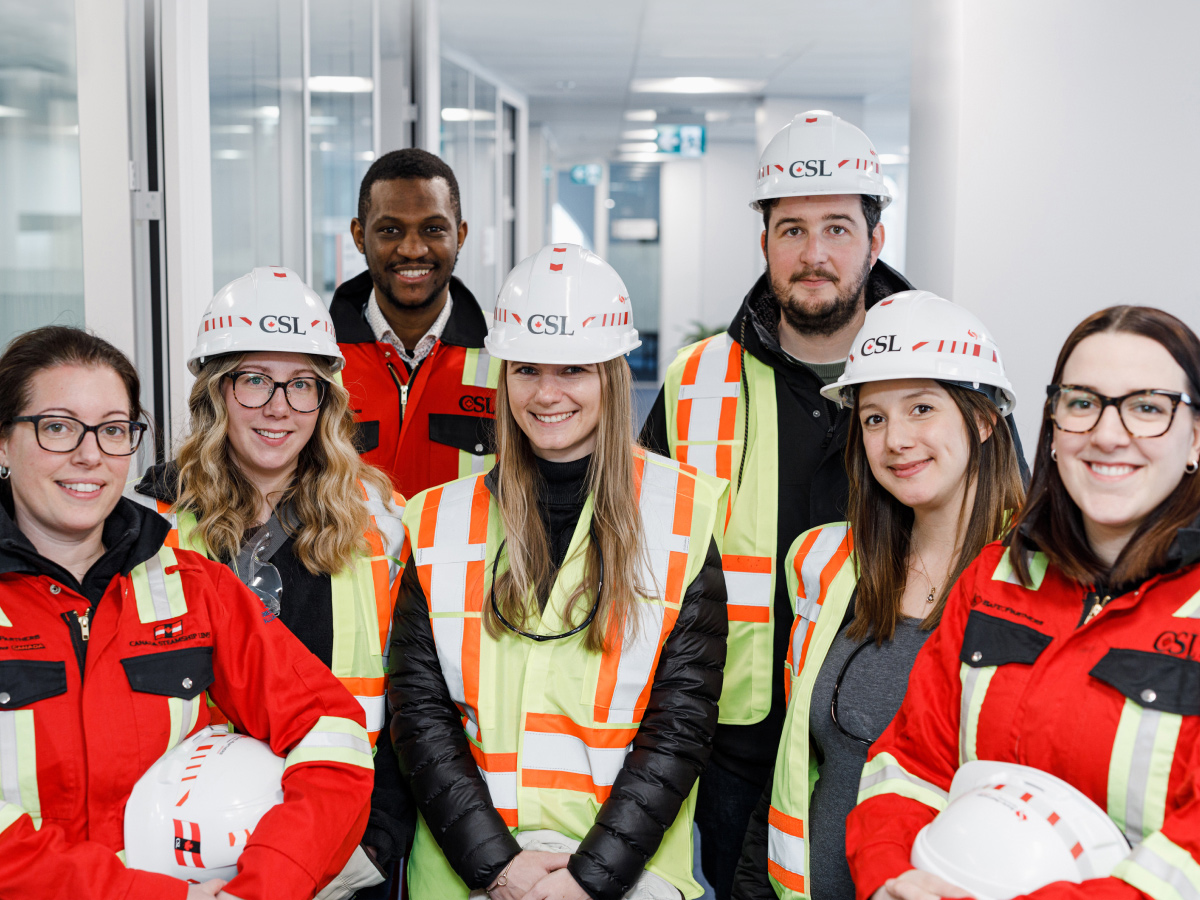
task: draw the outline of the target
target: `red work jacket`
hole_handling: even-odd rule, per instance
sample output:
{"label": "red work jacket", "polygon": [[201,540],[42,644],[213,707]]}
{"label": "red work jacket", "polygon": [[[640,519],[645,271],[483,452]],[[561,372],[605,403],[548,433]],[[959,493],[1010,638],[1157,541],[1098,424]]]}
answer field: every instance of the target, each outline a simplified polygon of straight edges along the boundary
{"label": "red work jacket", "polygon": [[1080,883],[1056,882],[1033,893],[1046,900],[1128,900],[1146,896],[1164,900],[1193,897],[1200,877],[1200,802],[1197,797],[1200,756],[1200,570],[1195,557],[1111,600],[1089,623],[1080,625],[1094,601],[1088,589],[1066,579],[1039,554],[1032,556],[1033,585],[1020,586],[1008,565],[1007,547],[990,544],[960,578],[948,600],[942,620],[917,657],[901,710],[870,751],[860,785],[859,804],[847,819],[847,852],[858,898],[867,898],[887,880],[913,867],[908,860],[916,834],[944,805],[957,766],[976,758],[1029,765],[1068,781],[1101,807],[1125,833],[1134,849],[1110,877]]}
{"label": "red work jacket", "polygon": [[[268,812],[250,837],[228,891],[242,900],[308,898],[344,866],[365,828],[374,773],[360,706],[329,672],[226,568],[188,550],[155,551],[168,526],[157,514],[122,499],[119,514],[139,516],[146,566],[133,559],[112,580],[95,606],[53,574],[54,564],[39,565],[31,546],[24,554],[12,550],[25,539],[0,509],[0,550],[5,558],[0,581],[0,846],[0,896],[52,900],[100,897],[127,900],[183,900],[188,885],[172,877],[124,868],[124,807],[135,782],[163,753],[210,722],[206,691],[242,732],[268,742],[276,754],[289,760],[283,776],[284,802]],[[360,733],[363,752],[323,751]],[[145,586],[157,581],[174,598],[169,604]],[[92,609],[86,628],[79,618]]]}
{"label": "red work jacket", "polygon": [[476,300],[457,278],[451,278],[452,309],[440,339],[411,374],[390,343],[377,341],[365,317],[365,308],[374,286],[367,271],[338,287],[329,309],[346,363],[341,373],[358,425],[356,443],[365,460],[389,473],[395,489],[406,497],[459,477],[489,471],[494,463],[494,438],[492,429],[499,361],[493,361],[482,346],[488,327]]}

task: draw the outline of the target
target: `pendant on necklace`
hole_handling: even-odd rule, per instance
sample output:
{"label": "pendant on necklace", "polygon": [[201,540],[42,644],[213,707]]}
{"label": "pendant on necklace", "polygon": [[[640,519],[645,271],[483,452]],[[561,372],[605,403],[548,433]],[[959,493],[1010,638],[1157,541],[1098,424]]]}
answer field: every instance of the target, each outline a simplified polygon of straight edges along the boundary
{"label": "pendant on necklace", "polygon": [[935,588],[931,587],[931,588],[927,598],[927,603],[933,603],[935,599]]}

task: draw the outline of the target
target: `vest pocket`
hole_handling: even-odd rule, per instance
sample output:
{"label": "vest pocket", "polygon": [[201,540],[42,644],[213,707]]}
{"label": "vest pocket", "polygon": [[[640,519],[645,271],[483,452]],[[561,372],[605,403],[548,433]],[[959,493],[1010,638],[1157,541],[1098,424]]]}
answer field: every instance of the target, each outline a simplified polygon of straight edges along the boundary
{"label": "vest pocket", "polygon": [[67,688],[65,663],[60,661],[0,661],[0,711],[17,709],[66,692]]}
{"label": "vest pocket", "polygon": [[489,417],[436,413],[429,413],[429,434],[432,441],[451,446],[458,450],[474,455],[494,454],[496,451],[493,420]]}
{"label": "vest pocket", "polygon": [[972,610],[969,616],[960,651],[960,662],[972,668],[994,667],[1012,663],[1032,665],[1051,642],[1052,638],[1030,627]]}
{"label": "vest pocket", "polygon": [[213,649],[209,647],[194,647],[143,655],[121,660],[131,688],[138,692],[192,701],[214,682],[212,662]]}
{"label": "vest pocket", "polygon": [[1184,658],[1131,649],[1113,648],[1093,667],[1089,674],[1112,687],[1143,708],[1179,715],[1200,715],[1200,662]]}
{"label": "vest pocket", "polygon": [[354,446],[358,453],[363,454],[378,448],[380,441],[380,424],[379,420],[357,422],[355,426],[355,432],[352,439]]}

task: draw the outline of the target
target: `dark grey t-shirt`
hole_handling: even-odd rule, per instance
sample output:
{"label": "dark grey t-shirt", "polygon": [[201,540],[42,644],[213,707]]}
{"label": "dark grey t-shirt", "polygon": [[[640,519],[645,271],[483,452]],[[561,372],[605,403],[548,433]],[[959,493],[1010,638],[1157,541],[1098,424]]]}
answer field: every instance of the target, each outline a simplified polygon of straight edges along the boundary
{"label": "dark grey t-shirt", "polygon": [[[845,819],[856,803],[860,777],[869,747],[841,733],[831,718],[831,704],[836,680],[843,665],[860,643],[847,639],[844,629],[835,639],[823,663],[814,686],[810,711],[810,736],[818,764],[818,778],[811,801],[809,820],[810,833],[811,895],[815,900],[854,900],[855,892],[845,853]],[[878,648],[873,641],[853,658],[842,680],[838,703],[838,722],[855,736],[870,740],[877,740],[898,710],[906,692],[909,674],[918,651],[931,632],[921,630],[917,619],[901,618],[893,640]]]}

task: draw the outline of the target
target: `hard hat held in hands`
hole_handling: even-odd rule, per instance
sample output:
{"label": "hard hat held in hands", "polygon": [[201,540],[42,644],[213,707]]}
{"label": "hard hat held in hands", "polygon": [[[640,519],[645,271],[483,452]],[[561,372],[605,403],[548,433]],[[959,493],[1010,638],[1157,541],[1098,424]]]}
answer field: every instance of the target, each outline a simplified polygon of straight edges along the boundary
{"label": "hard hat held in hands", "polygon": [[202,317],[195,346],[188,357],[188,369],[196,376],[206,361],[214,356],[261,351],[290,352],[327,357],[335,372],[342,368],[344,359],[336,341],[334,326],[324,302],[294,271],[282,267],[256,267],[251,272],[232,281],[218,291]]}
{"label": "hard hat held in hands", "polygon": [[641,345],[633,322],[632,306],[626,286],[613,268],[597,255],[575,244],[552,244],[521,261],[508,276],[499,293],[492,325],[484,344],[491,356],[504,360],[559,365],[600,363],[626,354]]}
{"label": "hard hat held in hands", "polygon": [[959,768],[952,782],[948,807],[916,835],[910,861],[918,869],[932,873],[965,890],[977,900],[1009,900],[1059,880],[1077,883],[1107,876],[1131,850],[1124,836],[1103,810],[1069,783],[1032,767],[989,761],[972,761]]}
{"label": "hard hat held in hands", "polygon": [[245,735],[232,734],[223,728],[211,727],[200,730],[164,755],[137,781],[126,805],[124,824],[126,866],[198,882],[216,878],[230,880],[237,872],[237,861],[253,831],[265,813],[284,799],[281,783],[285,761],[273,753],[267,744]]}
{"label": "hard hat held in hands", "polygon": [[999,349],[978,318],[962,307],[926,291],[911,290],[894,294],[867,310],[864,324],[855,338],[843,373],[835,382],[821,389],[822,396],[848,407],[854,402],[854,387],[863,383],[899,379],[932,379],[980,391],[993,399],[1002,415],[1008,415],[1015,408],[1016,398],[1003,366]]}
{"label": "hard hat held in hands", "polygon": [[884,180],[878,156],[871,142],[860,129],[827,111],[813,110],[798,115],[772,138],[760,156],[756,187],[751,207],[758,210],[762,200],[786,197],[849,194],[863,194],[876,196],[884,208],[892,201],[891,193]]}

